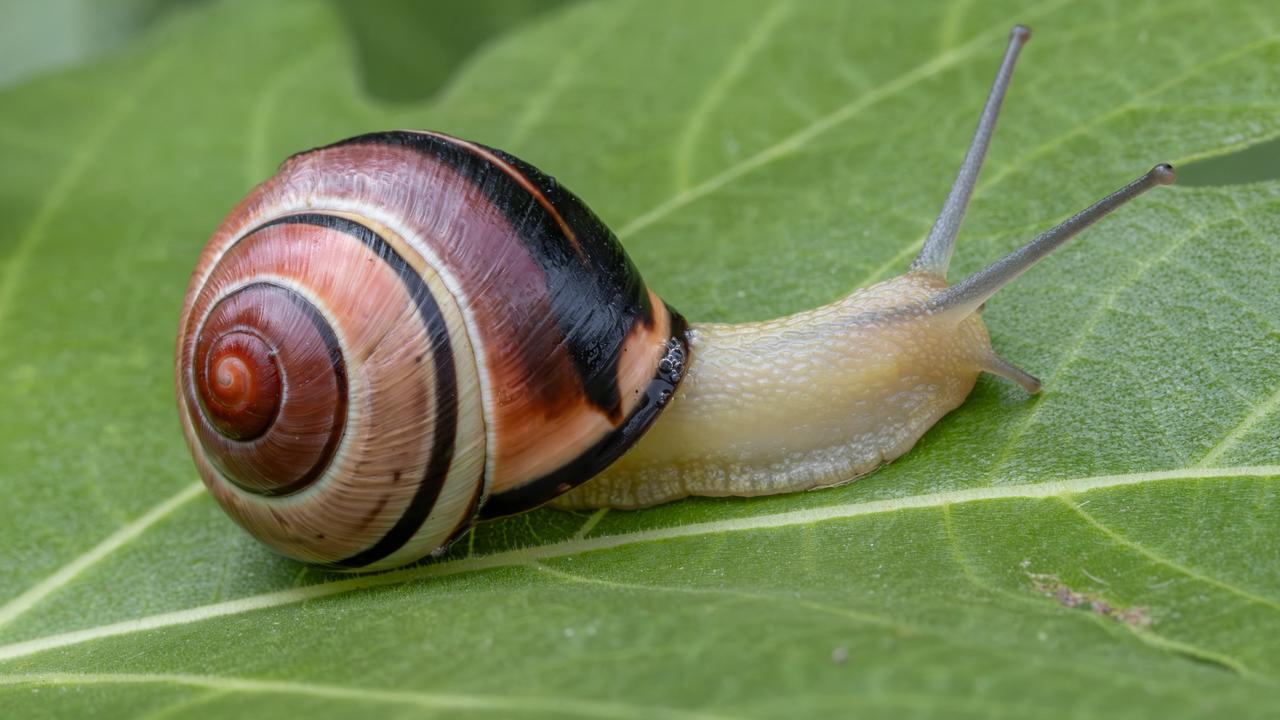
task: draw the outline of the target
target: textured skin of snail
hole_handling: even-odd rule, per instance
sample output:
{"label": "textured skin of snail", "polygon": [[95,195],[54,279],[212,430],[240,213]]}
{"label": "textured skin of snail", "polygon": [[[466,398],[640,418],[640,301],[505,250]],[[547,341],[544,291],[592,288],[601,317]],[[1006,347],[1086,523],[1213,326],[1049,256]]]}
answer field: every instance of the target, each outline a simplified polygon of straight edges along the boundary
{"label": "textured skin of snail", "polygon": [[640,508],[688,496],[751,496],[783,493],[847,483],[906,453],[935,422],[964,402],[982,371],[1003,373],[979,312],[928,313],[925,303],[948,285],[935,273],[915,271],[860,289],[828,305],[769,321],[738,324],[695,324],[690,328],[690,365],[668,408],[635,447],[596,478],[551,502],[564,509],[603,507]]}
{"label": "textured skin of snail", "polygon": [[405,564],[446,546],[477,520],[521,512],[574,488],[614,461],[651,425],[681,379],[687,353],[684,321],[648,289],[612,233],[575,196],[532,167],[499,151],[434,133],[389,132],[367,135],[294,156],[236,207],[214,234],[198,261],[184,303],[176,362],[177,394],[184,432],[206,486],[233,519],[261,541],[291,558],[341,569],[373,570]]}

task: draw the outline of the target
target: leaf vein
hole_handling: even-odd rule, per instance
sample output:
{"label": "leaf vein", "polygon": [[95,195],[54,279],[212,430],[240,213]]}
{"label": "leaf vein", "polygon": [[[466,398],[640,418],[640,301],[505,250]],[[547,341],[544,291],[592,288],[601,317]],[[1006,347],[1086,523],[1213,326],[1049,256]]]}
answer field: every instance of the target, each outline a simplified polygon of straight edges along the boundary
{"label": "leaf vein", "polygon": [[1057,499],[1078,515],[1093,528],[1111,540],[1141,555],[1156,564],[1164,566],[1178,573],[1207,584],[1212,585],[1249,601],[1280,611],[1280,602],[1260,595],[1176,562],[1152,550],[1141,543],[1126,536],[1097,519],[1068,497],[1061,497]]}
{"label": "leaf vein", "polygon": [[[1165,244],[1160,252],[1139,260],[1125,277],[1111,286],[1091,314],[1079,325],[1071,344],[1052,372],[1044,380],[1045,386],[1052,386],[1065,370],[1070,367],[1092,337],[1096,328],[1109,311],[1113,310],[1121,293],[1157,265],[1167,259],[1189,241],[1221,220],[1198,222],[1188,229],[1176,241]],[[991,478],[997,477],[1000,470],[1008,462],[1017,443],[1031,427],[1045,403],[1040,402],[1035,404],[1009,432],[1008,437],[992,466]]]}
{"label": "leaf vein", "polygon": [[598,31],[589,34],[587,41],[581,44],[575,52],[567,53],[553,72],[548,74],[547,81],[538,93],[530,95],[530,100],[525,103],[523,111],[513,124],[505,145],[515,151],[523,144],[530,133],[552,108],[556,99],[568,86],[578,72],[584,58],[597,50],[605,40],[615,38],[614,29],[620,25],[623,19],[634,10],[636,3],[625,3],[619,2],[611,6],[618,9],[608,21],[602,23]]}
{"label": "leaf vein", "polygon": [[197,622],[423,579],[528,564],[537,560],[605,550],[645,542],[657,542],[725,533],[784,528],[870,515],[972,502],[1050,498],[1155,482],[1253,477],[1271,479],[1280,477],[1280,465],[1202,468],[1096,476],[1013,485],[980,487],[899,498],[854,503],[586,538],[413,567],[377,575],[357,577],[278,591],[47,636],[0,646],[0,661],[105,638]]}
{"label": "leaf vein", "polygon": [[1077,137],[1085,136],[1096,128],[1127,113],[1145,109],[1143,101],[1170,89],[1219,65],[1227,63],[1276,43],[1280,38],[1268,36],[1250,43],[1239,46],[1206,61],[1195,65],[1183,72],[1142,92],[1134,94],[1129,100],[1107,112],[1095,116],[1046,141],[1029,152],[1019,155],[1017,160],[1002,167],[974,190],[974,197],[979,197],[1011,175],[1032,165],[1038,160]]}
{"label": "leaf vein", "polygon": [[[565,572],[534,560],[530,568],[556,578],[585,585],[595,585],[626,591],[732,597],[741,600],[773,605],[784,604],[798,606],[858,624],[882,628],[903,636],[922,636],[970,652],[981,652],[1009,660],[1016,666],[1023,667],[1030,661],[1045,663],[1043,658],[1026,656],[1022,652],[992,643],[975,642],[971,638],[960,638],[950,626],[937,629],[928,626],[913,624],[891,616],[843,607],[831,603],[807,599],[797,594],[784,595],[714,587],[709,588],[630,583],[591,577]],[[1166,652],[1172,644],[1180,653],[1206,658],[1240,672],[1244,676],[1266,683],[1266,679],[1249,673],[1232,660],[1194,646],[1185,646],[1151,632],[1128,626],[1120,626],[1093,613],[1073,613],[1072,618],[1078,621],[1091,623],[1105,632],[1132,636],[1144,644]],[[1020,605],[1033,608],[1039,612],[1059,614],[1062,608],[1006,589],[990,587],[968,570],[963,573],[978,590],[1011,599]],[[1052,660],[1047,663],[1067,671],[1113,680],[1122,679],[1128,683],[1141,686],[1151,679],[1145,675],[1122,672],[1109,668],[1082,667],[1077,663]],[[957,563],[968,565],[957,554]],[[984,632],[979,638],[988,639]],[[950,522],[946,515],[943,522]]]}
{"label": "leaf vein", "polygon": [[[641,213],[620,227],[617,234],[624,239],[641,231],[697,200],[723,188],[740,178],[764,167],[803,148],[816,138],[854,118],[873,106],[939,74],[987,48],[994,32],[984,32],[954,50],[938,54],[931,59],[865,93],[745,159],[735,163],[700,183],[682,192],[678,192],[649,210]],[[1027,12],[1029,16],[1035,16],[1061,4],[1065,0],[1051,0]]]}
{"label": "leaf vein", "polygon": [[559,713],[582,717],[615,718],[639,718],[664,717],[706,720],[730,716],[659,707],[641,707],[624,703],[557,697],[474,695],[459,693],[438,693],[343,686],[320,683],[190,674],[112,673],[35,673],[29,674],[0,675],[0,686],[122,685],[169,684],[245,694],[279,694],[304,696],[324,699],[412,706],[428,709],[471,710],[488,710],[512,713]]}
{"label": "leaf vein", "polygon": [[688,191],[692,172],[690,165],[697,139],[704,132],[706,124],[713,111],[723,100],[730,87],[746,70],[754,57],[775,32],[777,28],[795,7],[789,0],[780,0],[772,5],[768,11],[762,14],[741,43],[731,54],[726,64],[707,86],[695,104],[682,129],[674,146],[675,184],[678,192]]}
{"label": "leaf vein", "polygon": [[278,102],[290,83],[313,63],[323,56],[327,48],[306,53],[267,76],[251,109],[248,120],[245,166],[246,180],[250,186],[257,185],[263,177],[272,174],[273,164],[268,158],[269,128]]}
{"label": "leaf vein", "polygon": [[47,597],[73,581],[85,571],[116,551],[182,506],[201,494],[202,484],[198,482],[189,485],[177,493],[165,499],[131,522],[123,526],[89,550],[74,559],[0,608],[0,628],[34,607]]}
{"label": "leaf vein", "polygon": [[44,237],[53,218],[69,199],[72,192],[83,179],[90,165],[113,132],[141,105],[141,98],[172,61],[173,52],[161,55],[151,62],[140,75],[139,80],[129,89],[118,94],[119,101],[103,113],[103,118],[93,132],[86,133],[83,141],[71,154],[59,177],[53,182],[23,234],[19,237],[0,278],[0,329],[8,316],[25,268],[35,248]]}
{"label": "leaf vein", "polygon": [[1269,397],[1254,405],[1249,413],[1200,459],[1197,465],[1206,466],[1217,460],[1234,447],[1265,418],[1280,409],[1280,386]]}

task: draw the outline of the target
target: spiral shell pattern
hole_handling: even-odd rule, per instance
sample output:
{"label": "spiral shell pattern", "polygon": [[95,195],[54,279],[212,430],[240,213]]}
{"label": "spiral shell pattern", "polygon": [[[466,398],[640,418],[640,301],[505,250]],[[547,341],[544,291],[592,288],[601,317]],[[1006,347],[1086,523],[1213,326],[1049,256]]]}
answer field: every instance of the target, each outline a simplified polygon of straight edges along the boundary
{"label": "spiral shell pattern", "polygon": [[177,396],[185,434],[207,488],[232,517],[254,536],[289,557],[334,568],[370,570],[400,565],[444,548],[478,520],[529,510],[589,479],[623,453],[650,425],[679,383],[688,351],[683,320],[648,289],[612,233],[571,193],[526,163],[490,148],[434,133],[401,131],[366,135],[294,156],[240,204],[215,233],[199,259],[185,300],[176,359]]}

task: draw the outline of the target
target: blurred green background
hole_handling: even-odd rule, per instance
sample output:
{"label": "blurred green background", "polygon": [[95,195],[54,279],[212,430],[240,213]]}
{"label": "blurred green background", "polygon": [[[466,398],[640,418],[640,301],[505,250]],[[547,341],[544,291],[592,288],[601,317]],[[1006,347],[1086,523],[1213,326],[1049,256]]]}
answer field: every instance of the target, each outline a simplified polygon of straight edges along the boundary
{"label": "blurred green background", "polygon": [[[453,72],[483,43],[580,0],[330,0],[343,19],[358,60],[361,82],[370,96],[392,104],[425,100],[446,84]],[[85,63],[121,48],[168,16],[204,4],[209,0],[0,0],[0,88],[15,85],[64,67]],[[1179,168],[1179,183],[1187,187],[1239,184],[1280,178],[1280,139],[1247,147],[1237,152],[1189,163]]]}
{"label": "blurred green background", "polygon": [[[577,0],[450,0],[442,3],[417,0],[373,0],[366,2],[333,0],[355,46],[365,88],[371,96],[391,103],[425,100],[446,83],[453,70],[484,42]],[[88,61],[122,47],[171,14],[205,4],[207,0],[0,0],[0,87],[10,86],[46,72]]]}

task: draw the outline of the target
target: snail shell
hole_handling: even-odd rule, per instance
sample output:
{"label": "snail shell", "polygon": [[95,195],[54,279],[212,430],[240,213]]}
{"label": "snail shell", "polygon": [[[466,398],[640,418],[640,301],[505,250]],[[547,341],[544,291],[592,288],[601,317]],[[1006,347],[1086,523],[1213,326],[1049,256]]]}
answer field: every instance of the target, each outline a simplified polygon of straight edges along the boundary
{"label": "snail shell", "polygon": [[176,363],[177,392],[184,432],[204,482],[225,510],[250,533],[286,556],[336,568],[376,569],[403,564],[444,547],[476,521],[521,512],[574,488],[613,461],[646,431],[679,383],[688,351],[684,320],[649,290],[613,234],[578,198],[537,169],[505,153],[435,132],[372,133],[294,156],[235,208],[213,235],[197,263],[183,306]]}

